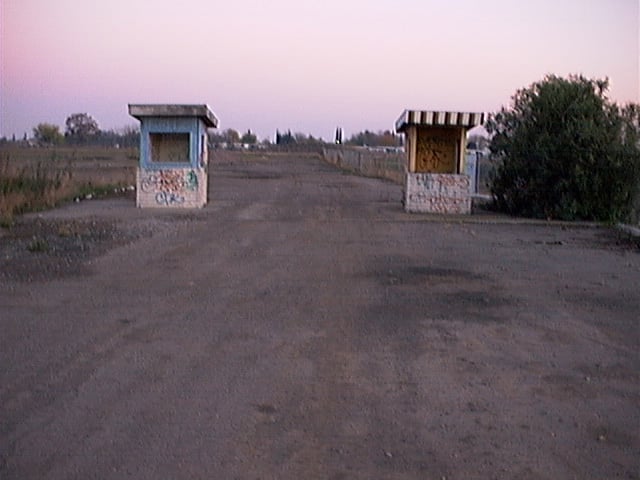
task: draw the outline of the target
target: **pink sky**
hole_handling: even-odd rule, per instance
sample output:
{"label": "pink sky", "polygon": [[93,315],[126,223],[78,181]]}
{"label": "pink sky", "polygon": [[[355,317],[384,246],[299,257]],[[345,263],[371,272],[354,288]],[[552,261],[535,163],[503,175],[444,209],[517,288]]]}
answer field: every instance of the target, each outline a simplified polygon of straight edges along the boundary
{"label": "pink sky", "polygon": [[103,130],[137,123],[127,115],[127,103],[208,103],[220,119],[220,128],[251,129],[262,138],[273,138],[276,129],[298,131],[331,139],[336,126],[343,127],[347,135],[362,130],[390,129],[404,108],[440,110],[494,111],[507,104],[515,90],[551,74],[581,73],[590,78],[611,78],[610,98],[620,103],[640,101],[640,0],[631,0],[339,0],[170,0],[114,0],[94,2],[83,0],[0,0],[0,136],[21,136],[42,121],[57,124],[64,130],[64,121],[70,113],[87,112],[97,119]]}

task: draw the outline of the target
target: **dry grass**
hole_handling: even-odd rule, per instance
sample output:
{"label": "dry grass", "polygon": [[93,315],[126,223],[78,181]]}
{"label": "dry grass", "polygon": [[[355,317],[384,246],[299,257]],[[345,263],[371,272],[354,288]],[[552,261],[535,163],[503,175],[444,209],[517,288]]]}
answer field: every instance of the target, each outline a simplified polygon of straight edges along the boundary
{"label": "dry grass", "polygon": [[100,193],[117,187],[134,184],[135,170],[138,158],[136,149],[122,149],[95,147],[28,148],[10,145],[0,147],[0,226],[9,226],[17,214],[51,208],[77,196],[93,192]]}
{"label": "dry grass", "polygon": [[15,215],[25,212],[54,207],[61,199],[70,197],[73,193],[70,171],[52,171],[48,170],[40,164],[18,167],[11,165],[11,161],[4,161],[0,166],[0,216],[4,222],[9,222]]}

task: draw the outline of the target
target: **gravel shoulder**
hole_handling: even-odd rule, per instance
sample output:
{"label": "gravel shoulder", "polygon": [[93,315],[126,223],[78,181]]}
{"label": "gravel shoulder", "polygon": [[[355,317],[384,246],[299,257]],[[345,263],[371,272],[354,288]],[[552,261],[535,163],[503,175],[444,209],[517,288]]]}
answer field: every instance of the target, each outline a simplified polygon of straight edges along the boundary
{"label": "gravel shoulder", "polygon": [[137,210],[131,197],[89,201],[22,217],[14,228],[0,235],[0,478],[286,478],[379,479],[506,478],[537,479],[640,478],[640,250],[615,230],[589,225],[512,221],[498,216],[436,217],[404,214],[398,185],[344,174],[316,159],[282,155],[248,160],[233,158],[212,164],[209,205],[201,211]]}

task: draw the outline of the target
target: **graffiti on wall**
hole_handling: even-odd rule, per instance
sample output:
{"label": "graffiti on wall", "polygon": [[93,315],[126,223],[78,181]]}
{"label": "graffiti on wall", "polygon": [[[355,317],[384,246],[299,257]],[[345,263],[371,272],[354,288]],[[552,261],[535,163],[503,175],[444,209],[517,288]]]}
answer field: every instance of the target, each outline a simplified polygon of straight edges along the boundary
{"label": "graffiti on wall", "polygon": [[455,173],[456,169],[456,143],[458,140],[457,132],[455,129],[433,128],[419,130],[418,135],[416,149],[416,171],[426,173]]}
{"label": "graffiti on wall", "polygon": [[150,194],[154,194],[156,203],[163,206],[179,205],[184,203],[189,192],[196,192],[198,189],[198,177],[195,171],[176,170],[164,169],[166,170],[150,171],[144,172],[140,180],[140,188],[143,193]]}

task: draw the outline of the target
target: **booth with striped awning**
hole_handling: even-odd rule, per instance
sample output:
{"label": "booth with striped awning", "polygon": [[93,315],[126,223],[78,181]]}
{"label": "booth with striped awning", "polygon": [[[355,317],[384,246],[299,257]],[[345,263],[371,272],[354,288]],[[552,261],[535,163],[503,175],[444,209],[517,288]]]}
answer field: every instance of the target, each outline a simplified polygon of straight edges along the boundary
{"label": "booth with striped awning", "polygon": [[469,188],[469,178],[462,174],[465,170],[466,131],[484,122],[485,114],[480,112],[461,112],[414,110],[405,110],[395,123],[396,131],[405,134],[405,147],[407,154],[407,179],[405,191],[405,210],[415,212],[461,213],[470,213],[471,203]]}

